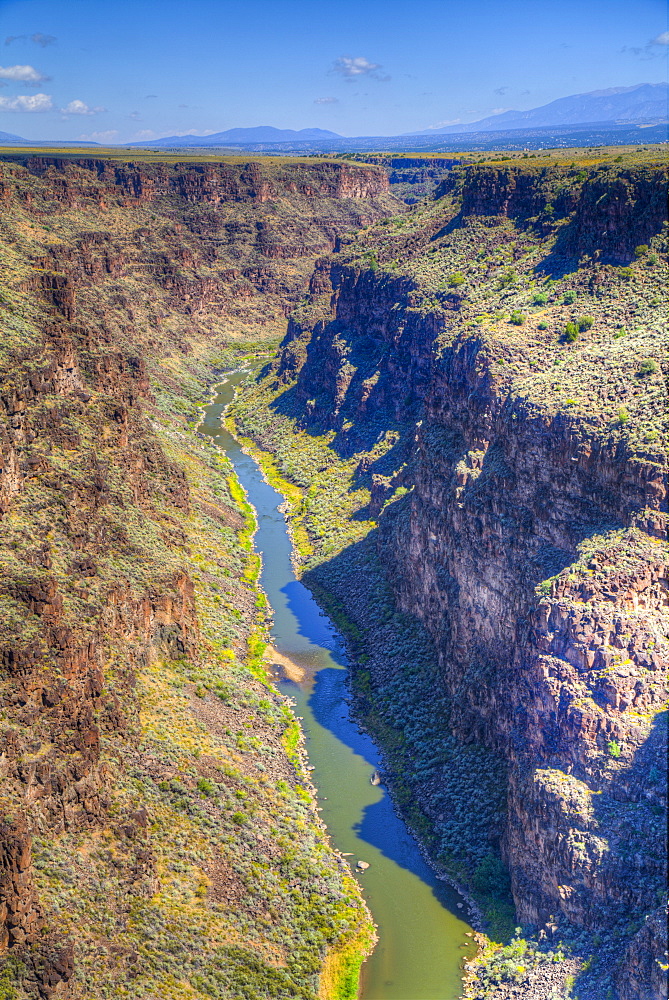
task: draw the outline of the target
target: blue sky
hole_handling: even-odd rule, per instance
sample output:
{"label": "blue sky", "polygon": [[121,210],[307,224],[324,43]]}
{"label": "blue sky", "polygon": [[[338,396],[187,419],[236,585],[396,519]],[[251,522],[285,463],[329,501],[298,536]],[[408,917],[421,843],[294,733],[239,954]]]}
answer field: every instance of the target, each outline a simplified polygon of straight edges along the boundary
{"label": "blue sky", "polygon": [[204,134],[233,127],[266,124],[284,128],[321,127],[347,135],[390,135],[445,124],[477,120],[499,110],[532,108],[569,94],[666,79],[668,42],[665,0],[336,0],[73,0],[0,0],[0,129],[34,139],[90,139],[117,142],[175,134]]}

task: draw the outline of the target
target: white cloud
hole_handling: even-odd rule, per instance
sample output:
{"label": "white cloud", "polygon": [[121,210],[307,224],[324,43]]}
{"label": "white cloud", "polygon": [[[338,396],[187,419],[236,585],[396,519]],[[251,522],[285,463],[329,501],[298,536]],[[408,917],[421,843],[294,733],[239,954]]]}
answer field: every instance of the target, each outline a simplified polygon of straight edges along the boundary
{"label": "white cloud", "polygon": [[112,130],[100,131],[96,131],[89,134],[83,134],[78,137],[81,140],[100,142],[109,142],[119,135],[118,130],[110,129]]}
{"label": "white cloud", "polygon": [[652,40],[650,44],[661,45],[669,45],[669,31],[665,31]]}
{"label": "white cloud", "polygon": [[67,116],[72,115],[78,115],[89,116],[104,112],[108,109],[100,106],[94,107],[90,107],[84,102],[78,99],[76,99],[71,101],[64,107],[60,109],[63,114]]}
{"label": "white cloud", "polygon": [[320,105],[328,105],[338,103],[338,99],[335,97],[323,97],[314,99],[314,103]]}
{"label": "white cloud", "polygon": [[33,67],[29,65],[15,65],[6,67],[0,66],[0,78],[3,79],[26,83],[38,83],[50,79],[43,75]]}
{"label": "white cloud", "polygon": [[141,139],[150,140],[158,137],[158,133],[151,129],[143,129],[136,132],[133,138],[137,139]]}
{"label": "white cloud", "polygon": [[372,63],[364,57],[359,57],[341,56],[334,61],[331,72],[338,74],[348,80],[352,80],[360,76],[366,76],[371,77],[382,82],[387,82],[391,77],[381,72],[383,68],[380,64]]}
{"label": "white cloud", "polygon": [[51,96],[41,93],[32,95],[19,95],[15,97],[0,97],[0,111],[17,112],[45,112],[55,110]]}
{"label": "white cloud", "polygon": [[493,108],[490,112],[490,116],[502,114],[512,109],[505,107],[501,107],[499,108]]}

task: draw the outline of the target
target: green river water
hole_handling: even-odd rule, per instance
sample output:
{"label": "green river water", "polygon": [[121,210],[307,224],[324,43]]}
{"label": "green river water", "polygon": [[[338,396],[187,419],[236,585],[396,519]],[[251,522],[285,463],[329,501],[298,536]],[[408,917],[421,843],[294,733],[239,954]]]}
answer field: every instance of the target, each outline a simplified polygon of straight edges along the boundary
{"label": "green river water", "polygon": [[334,846],[349,857],[353,869],[360,859],[371,866],[364,872],[356,874],[378,929],[379,942],[363,966],[360,1000],[457,1000],[461,992],[461,961],[473,952],[463,899],[435,875],[423,859],[413,836],[395,813],[386,789],[371,784],[371,776],[382,761],[372,739],[360,732],[349,714],[346,684],[346,658],[342,640],[309,591],[295,577],[291,563],[291,544],[283,514],[278,509],[284,498],[267,483],[256,463],[221,425],[221,416],[247,372],[234,372],[218,387],[215,397],[205,409],[200,431],[210,436],[229,457],[255,511],[259,523],[254,546],[262,558],[261,584],[273,610],[272,640],[276,650],[304,670],[303,682],[279,681],[280,689],[292,698],[306,736],[306,747],[323,818]]}

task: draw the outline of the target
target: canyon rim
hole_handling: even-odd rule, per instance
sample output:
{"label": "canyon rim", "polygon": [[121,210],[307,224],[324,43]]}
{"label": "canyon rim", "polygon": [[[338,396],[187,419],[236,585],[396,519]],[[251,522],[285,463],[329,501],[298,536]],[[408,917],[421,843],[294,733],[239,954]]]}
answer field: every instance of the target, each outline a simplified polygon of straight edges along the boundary
{"label": "canyon rim", "polygon": [[435,870],[460,888],[471,904],[479,953],[462,964],[464,998],[666,999],[666,673],[669,588],[666,536],[666,169],[662,146],[566,152],[285,157],[9,150],[0,154],[0,693],[2,708],[0,851],[0,995],[16,1000],[53,997],[340,998],[356,996],[358,967],[376,936],[360,886],[319,818],[298,722],[272,676],[271,616],[258,580],[254,513],[226,457],[198,432],[199,411],[224,373],[245,365],[248,371],[226,420],[285,498],[299,575],[347,641],[353,715],[383,753],[383,783]]}

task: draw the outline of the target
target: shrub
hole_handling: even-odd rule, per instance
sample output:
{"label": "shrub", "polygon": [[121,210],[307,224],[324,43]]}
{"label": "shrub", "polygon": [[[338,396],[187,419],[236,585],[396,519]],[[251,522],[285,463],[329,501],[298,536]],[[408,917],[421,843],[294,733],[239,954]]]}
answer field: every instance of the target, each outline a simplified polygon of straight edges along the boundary
{"label": "shrub", "polygon": [[627,281],[631,280],[634,274],[632,267],[622,267],[619,272],[620,277],[624,280]]}
{"label": "shrub", "polygon": [[448,283],[449,287],[454,288],[459,287],[465,283],[465,275],[461,272],[455,272],[448,276]]}
{"label": "shrub", "polygon": [[658,371],[658,364],[652,359],[644,359],[641,363],[637,374],[643,377],[654,374]]}
{"label": "shrub", "polygon": [[615,758],[619,758],[621,754],[621,746],[617,741],[613,740],[608,743],[607,747],[609,755]]}
{"label": "shrub", "polygon": [[635,256],[637,259],[647,254],[649,250],[649,246],[644,244],[643,244],[636,247],[634,251]]}
{"label": "shrub", "polygon": [[509,873],[501,859],[488,854],[477,866],[472,876],[473,887],[482,894],[497,897],[505,897],[510,889]]}
{"label": "shrub", "polygon": [[523,325],[525,321],[525,316],[518,310],[513,310],[510,317],[510,322],[514,325],[519,326]]}
{"label": "shrub", "polygon": [[238,825],[243,825],[246,821],[246,816],[241,811],[237,811],[232,814],[231,818],[234,823]]}
{"label": "shrub", "polygon": [[500,288],[507,288],[511,286],[516,283],[517,279],[517,275],[516,271],[512,268],[508,268],[500,278]]}
{"label": "shrub", "polygon": [[538,329],[540,330],[544,330],[548,329],[548,325],[545,321],[541,321],[538,325]]}
{"label": "shrub", "polygon": [[562,300],[563,304],[569,305],[574,303],[576,299],[576,292],[573,290],[569,290],[564,293]]}
{"label": "shrub", "polygon": [[208,797],[213,797],[216,793],[216,787],[214,783],[204,778],[200,778],[197,783],[197,788],[201,795]]}
{"label": "shrub", "polygon": [[579,330],[578,326],[572,322],[568,322],[565,327],[564,338],[566,342],[571,343],[575,342],[578,338]]}
{"label": "shrub", "polygon": [[594,318],[590,316],[584,316],[577,319],[576,323],[580,332],[584,332],[592,328],[594,324]]}
{"label": "shrub", "polygon": [[630,416],[628,411],[625,406],[619,408],[618,415],[618,423],[623,425],[629,422]]}
{"label": "shrub", "polygon": [[542,305],[546,304],[548,300],[548,295],[544,292],[539,292],[534,295],[533,300],[533,305]]}

